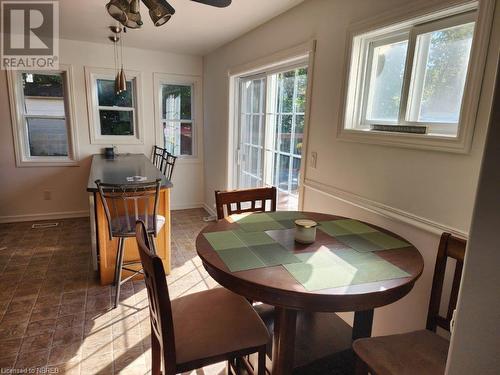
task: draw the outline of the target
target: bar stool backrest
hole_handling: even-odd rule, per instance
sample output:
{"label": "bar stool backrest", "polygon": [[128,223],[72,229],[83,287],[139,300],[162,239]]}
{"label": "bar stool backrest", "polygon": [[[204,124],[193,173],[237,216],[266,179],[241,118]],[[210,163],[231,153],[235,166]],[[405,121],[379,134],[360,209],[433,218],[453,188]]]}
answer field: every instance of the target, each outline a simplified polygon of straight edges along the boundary
{"label": "bar stool backrest", "polygon": [[135,224],[137,220],[141,220],[145,223],[147,232],[149,234],[155,235],[157,231],[157,211],[161,180],[158,179],[154,182],[122,184],[109,184],[103,183],[99,180],[95,181],[98,188],[99,195],[103,205],[107,219],[110,239],[113,237],[131,237],[135,236]]}
{"label": "bar stool backrest", "polygon": [[163,168],[163,164],[162,166],[164,156],[167,152],[167,150],[158,146],[153,146],[151,161],[158,169],[162,170]]}
{"label": "bar stool backrest", "polygon": [[177,157],[173,155],[168,152],[167,152],[163,155],[162,159],[161,168],[160,168],[163,173],[168,180],[171,181],[172,176]]}

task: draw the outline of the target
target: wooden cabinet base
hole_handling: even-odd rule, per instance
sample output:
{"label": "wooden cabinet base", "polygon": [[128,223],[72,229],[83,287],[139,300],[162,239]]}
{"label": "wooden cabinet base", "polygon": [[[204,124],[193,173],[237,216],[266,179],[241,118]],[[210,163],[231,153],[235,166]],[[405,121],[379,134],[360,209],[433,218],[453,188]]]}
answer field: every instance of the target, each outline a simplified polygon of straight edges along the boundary
{"label": "wooden cabinet base", "polygon": [[[96,210],[96,216],[97,238],[99,253],[99,265],[100,281],[101,285],[113,284],[114,273],[118,244],[118,239],[109,240],[108,225],[102,201],[97,193],[95,198]],[[171,267],[171,251],[170,247],[171,239],[170,197],[170,189],[161,189],[158,205],[158,215],[165,216],[165,224],[158,234],[155,240],[156,248],[158,256],[162,259],[166,274],[169,274]],[[125,239],[125,249],[124,262],[139,261],[139,256],[135,238],[133,237]],[[125,269],[122,277],[124,278],[130,275]],[[135,278],[140,279],[140,274]]]}

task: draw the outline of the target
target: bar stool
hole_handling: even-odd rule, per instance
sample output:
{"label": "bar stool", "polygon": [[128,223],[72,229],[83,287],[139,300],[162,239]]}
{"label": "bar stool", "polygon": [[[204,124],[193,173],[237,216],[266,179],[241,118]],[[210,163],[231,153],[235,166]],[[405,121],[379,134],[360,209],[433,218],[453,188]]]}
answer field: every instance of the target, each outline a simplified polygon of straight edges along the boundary
{"label": "bar stool", "polygon": [[177,157],[166,151],[162,157],[162,161],[159,169],[160,169],[165,176],[170,182],[172,177],[172,176]]}
{"label": "bar stool", "polygon": [[167,150],[164,148],[155,145],[154,147],[153,145],[151,160],[154,165],[159,169],[162,170],[163,159],[166,154],[167,154]]}
{"label": "bar stool", "polygon": [[[141,265],[140,261],[123,262],[124,254],[124,243],[126,238],[133,238],[136,236],[135,229],[135,224],[137,220],[141,220],[145,223],[148,236],[154,252],[156,253],[156,249],[154,243],[154,239],[165,223],[165,217],[157,214],[157,209],[161,180],[157,179],[155,182],[116,184],[111,184],[103,183],[99,180],[95,181],[103,205],[107,220],[110,240],[114,238],[118,238],[118,245],[114,278],[115,293],[114,308],[118,306],[121,285],[131,279],[138,274],[143,274],[142,268],[138,269],[128,268],[134,265]],[[122,269],[132,273],[133,274],[122,280]]]}

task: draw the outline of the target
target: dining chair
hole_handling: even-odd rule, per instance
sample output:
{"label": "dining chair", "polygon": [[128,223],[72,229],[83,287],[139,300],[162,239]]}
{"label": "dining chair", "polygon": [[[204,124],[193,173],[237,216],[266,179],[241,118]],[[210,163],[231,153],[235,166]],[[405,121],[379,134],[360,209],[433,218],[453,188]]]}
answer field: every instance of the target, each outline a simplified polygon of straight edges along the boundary
{"label": "dining chair", "polygon": [[165,152],[162,157],[161,166],[160,164],[160,169],[165,176],[169,181],[171,181],[173,172],[177,158],[177,157],[168,152]]}
{"label": "dining chair", "polygon": [[[226,191],[215,191],[215,198],[217,215],[217,219],[220,220],[225,217],[224,208],[225,208],[228,215],[250,212],[262,212],[266,211],[266,202],[270,200],[270,208],[268,211],[276,212],[277,192],[276,187],[266,187],[264,188],[260,188]],[[246,203],[250,203],[250,207],[246,208],[242,208],[242,203]]]}
{"label": "dining chair", "polygon": [[168,288],[162,260],[151,250],[150,239],[144,222],[138,221],[136,225],[136,237],[144,273],[144,278],[148,294],[151,329],[152,375],[170,375],[190,371],[222,361],[228,361],[228,371],[232,368],[235,359],[258,352],[257,375],[265,375],[266,345],[270,338],[266,328],[249,303],[242,297],[224,288],[216,288],[184,296],[170,301]]}
{"label": "dining chair", "polygon": [[154,145],[152,151],[151,161],[158,169],[162,170],[162,164],[164,155],[167,153],[167,149]]}
{"label": "dining chair", "polygon": [[[466,245],[466,241],[453,236],[448,233],[443,233],[440,240],[434,274],[428,311],[426,329],[402,334],[369,338],[364,338],[354,341],[353,348],[357,356],[356,374],[362,374],[387,375],[391,374],[398,375],[443,375],[445,371],[449,341],[436,333],[438,327],[450,332],[450,324],[457,302]],[[449,258],[455,259],[456,263],[448,306],[444,317],[440,315],[440,307],[446,268]]]}
{"label": "dining chair", "polygon": [[[98,189],[98,193],[103,205],[108,225],[109,239],[118,238],[118,246],[115,266],[114,281],[115,291],[114,308],[118,306],[121,285],[131,279],[138,274],[142,273],[142,269],[130,268],[141,264],[140,261],[136,261],[124,262],[124,247],[125,239],[131,237],[135,237],[135,222],[140,219],[146,223],[147,230],[147,234],[150,238],[150,242],[154,249],[154,239],[165,223],[165,217],[157,214],[158,203],[161,180],[158,179],[154,182],[118,184],[103,183],[99,180],[95,181]],[[132,272],[131,275],[122,280],[122,270]]]}

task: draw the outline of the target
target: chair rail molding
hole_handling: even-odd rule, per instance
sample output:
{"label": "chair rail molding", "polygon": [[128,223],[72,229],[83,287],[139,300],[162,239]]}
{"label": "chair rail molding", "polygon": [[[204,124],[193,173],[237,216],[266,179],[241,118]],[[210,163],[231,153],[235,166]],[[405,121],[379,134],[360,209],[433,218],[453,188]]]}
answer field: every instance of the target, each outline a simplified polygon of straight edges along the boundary
{"label": "chair rail molding", "polygon": [[390,219],[396,220],[434,234],[441,235],[443,231],[448,232],[459,237],[466,239],[468,238],[468,232],[442,224],[427,218],[419,216],[407,211],[399,209],[341,189],[331,185],[322,183],[311,179],[306,178],[304,184],[304,189],[310,189],[341,201]]}

